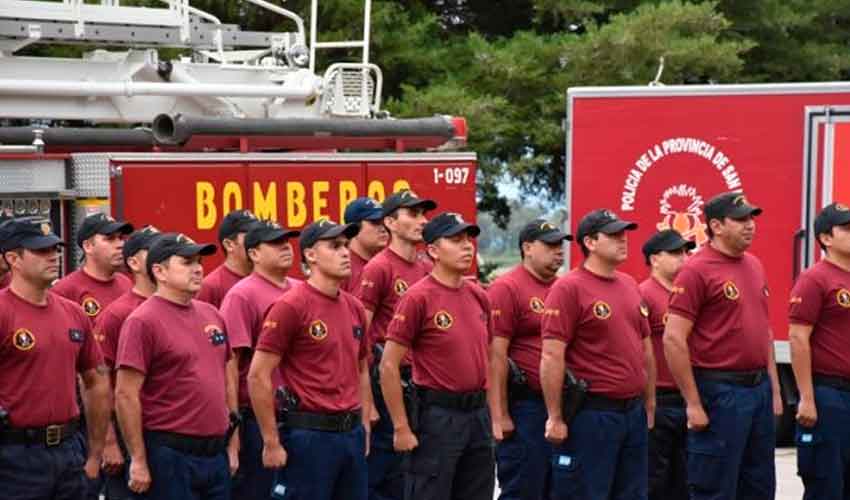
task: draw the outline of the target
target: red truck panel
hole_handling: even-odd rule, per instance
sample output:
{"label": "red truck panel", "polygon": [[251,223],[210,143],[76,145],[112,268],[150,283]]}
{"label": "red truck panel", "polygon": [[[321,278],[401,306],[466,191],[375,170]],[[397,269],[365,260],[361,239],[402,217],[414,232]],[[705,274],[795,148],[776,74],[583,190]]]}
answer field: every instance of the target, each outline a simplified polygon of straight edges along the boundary
{"label": "red truck panel", "polygon": [[[639,250],[643,242],[656,230],[673,226],[699,243],[705,243],[703,205],[711,196],[726,190],[743,189],[751,202],[764,208],[764,214],[757,219],[757,234],[752,250],[764,262],[771,287],[771,320],[777,339],[787,339],[787,306],[792,280],[794,235],[801,227],[805,106],[850,104],[850,94],[749,94],[745,95],[585,97],[577,94],[572,101],[571,144],[570,219],[573,230],[581,216],[594,208],[609,207],[626,219],[636,220],[641,227],[629,236],[630,259],[624,269],[641,280],[649,273]],[[574,245],[570,261],[575,265],[582,257]]]}

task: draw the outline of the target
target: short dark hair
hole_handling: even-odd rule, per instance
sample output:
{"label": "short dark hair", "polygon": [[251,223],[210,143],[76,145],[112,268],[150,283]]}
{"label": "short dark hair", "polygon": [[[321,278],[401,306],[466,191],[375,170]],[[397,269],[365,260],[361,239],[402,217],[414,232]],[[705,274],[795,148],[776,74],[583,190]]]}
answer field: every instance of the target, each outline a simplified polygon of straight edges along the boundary
{"label": "short dark hair", "polygon": [[588,234],[581,238],[578,242],[582,253],[585,258],[589,256],[590,252],[584,243],[584,237],[587,237],[597,241],[599,232],[594,232],[589,234]]}

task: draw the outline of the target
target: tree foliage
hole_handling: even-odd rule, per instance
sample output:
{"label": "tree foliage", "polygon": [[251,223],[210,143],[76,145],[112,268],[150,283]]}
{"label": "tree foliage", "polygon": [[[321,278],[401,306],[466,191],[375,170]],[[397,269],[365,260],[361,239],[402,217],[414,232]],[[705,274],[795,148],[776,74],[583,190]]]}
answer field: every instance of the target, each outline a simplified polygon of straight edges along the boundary
{"label": "tree foliage", "polygon": [[[522,193],[559,199],[563,196],[565,168],[565,96],[568,87],[592,85],[645,85],[654,79],[662,56],[664,60],[663,84],[811,81],[840,80],[850,77],[850,2],[838,0],[685,1],[681,0],[374,0],[372,11],[372,60],[383,68],[385,107],[399,117],[445,114],[465,116],[470,124],[470,148],[480,154],[479,207],[489,213],[495,223],[505,227],[512,208],[497,187],[507,178],[519,184]],[[215,14],[225,21],[253,30],[292,30],[292,22],[239,0],[192,0],[192,5]],[[362,36],[362,0],[321,0],[320,5],[319,39],[350,39]],[[289,0],[283,5],[309,19],[309,0]],[[334,60],[357,57],[353,52],[337,51],[321,55],[320,66]],[[158,4],[157,0],[123,0],[122,4]]]}

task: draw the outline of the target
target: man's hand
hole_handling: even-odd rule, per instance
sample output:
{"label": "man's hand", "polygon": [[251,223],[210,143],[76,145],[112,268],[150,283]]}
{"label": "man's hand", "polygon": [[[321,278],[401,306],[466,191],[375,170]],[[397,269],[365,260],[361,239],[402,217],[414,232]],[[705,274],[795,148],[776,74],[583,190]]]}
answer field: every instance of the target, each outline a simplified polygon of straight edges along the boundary
{"label": "man's hand", "polygon": [[282,445],[278,442],[276,443],[268,443],[264,445],[262,455],[263,466],[266,468],[273,469],[282,468],[286,466],[288,456],[286,451]]}
{"label": "man's hand", "polygon": [[645,404],[645,409],[647,417],[647,427],[650,431],[655,427],[655,421],[656,403],[654,400],[647,400]]}
{"label": "man's hand", "polygon": [[561,419],[554,419],[550,418],[546,420],[545,429],[545,439],[551,443],[557,445],[559,445],[568,438],[568,428],[565,422]]}
{"label": "man's hand", "polygon": [[498,422],[501,431],[502,439],[506,440],[511,438],[515,431],[515,425],[510,415],[506,413]]}
{"label": "man's hand", "polygon": [[781,394],[778,390],[773,392],[773,411],[775,416],[780,417],[784,412],[784,405]]}
{"label": "man's hand", "polygon": [[380,414],[374,402],[370,407],[368,411],[369,411],[369,419],[372,424],[373,424],[380,420]]}
{"label": "man's hand", "polygon": [[816,425],[818,417],[816,406],[814,400],[808,399],[801,399],[798,405],[798,409],[796,417],[797,422],[803,427],[812,427]]}
{"label": "man's hand", "polygon": [[104,448],[102,464],[104,470],[106,474],[113,475],[118,474],[121,470],[124,464],[124,458],[119,446],[118,446],[117,442],[108,442]]}
{"label": "man's hand", "polygon": [[131,459],[129,470],[129,480],[128,485],[131,491],[135,493],[144,493],[150,488],[151,482],[151,475],[146,461],[139,461]]}
{"label": "man's hand", "polygon": [[394,450],[398,452],[408,452],[418,447],[419,443],[417,438],[410,428],[406,428],[394,432],[393,442]]}
{"label": "man's hand", "polygon": [[227,448],[227,452],[230,470],[231,477],[235,475],[239,467],[239,444],[236,440],[232,440]]}
{"label": "man's hand", "polygon": [[86,477],[90,480],[94,480],[98,478],[100,471],[101,460],[96,457],[89,456],[86,461],[84,466],[84,470]]}
{"label": "man's hand", "polygon": [[710,422],[708,417],[704,410],[703,406],[700,404],[695,405],[688,405],[686,410],[687,418],[687,429],[699,432],[705,430],[708,426]]}

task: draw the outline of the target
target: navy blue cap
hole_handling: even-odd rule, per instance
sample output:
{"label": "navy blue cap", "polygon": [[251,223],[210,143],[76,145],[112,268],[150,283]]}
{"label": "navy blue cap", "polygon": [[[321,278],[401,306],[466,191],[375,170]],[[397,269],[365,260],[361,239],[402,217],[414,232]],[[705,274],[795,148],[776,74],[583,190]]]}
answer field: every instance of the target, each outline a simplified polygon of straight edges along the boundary
{"label": "navy blue cap", "polygon": [[5,221],[1,227],[0,236],[2,247],[2,251],[7,251],[22,248],[33,250],[43,249],[60,245],[64,245],[64,243],[59,237],[54,234],[49,220],[42,217],[23,217]]}
{"label": "navy blue cap", "polygon": [[209,243],[197,243],[187,236],[181,233],[162,233],[151,246],[148,250],[147,261],[147,270],[149,275],[153,278],[152,265],[163,262],[175,255],[186,257],[193,257],[197,255],[208,256],[216,253],[217,248],[216,245]]}
{"label": "navy blue cap", "polygon": [[846,205],[839,203],[835,203],[825,206],[814,220],[814,225],[815,234],[818,235],[830,232],[834,226],[842,226],[850,223],[850,208]]}
{"label": "navy blue cap", "polygon": [[123,256],[125,260],[133,256],[142,250],[149,250],[153,244],[162,234],[157,228],[151,225],[147,225],[131,234],[129,238],[125,242],[122,251]]}
{"label": "navy blue cap", "polygon": [[638,225],[633,222],[621,220],[615,213],[607,209],[598,209],[592,211],[583,217],[578,225],[577,232],[577,241],[581,242],[585,236],[597,233],[609,234],[615,234],[625,230],[632,230],[637,229]]}
{"label": "navy blue cap", "polygon": [[254,225],[258,220],[254,214],[248,210],[234,210],[227,214],[222,221],[219,227],[219,241],[226,239],[234,239],[240,233],[247,233]]}
{"label": "navy blue cap", "polygon": [[710,199],[706,204],[704,210],[706,221],[714,219],[722,219],[726,217],[737,219],[750,216],[758,216],[764,211],[757,206],[751,205],[745,195],[740,192],[724,192]]}
{"label": "navy blue cap", "polygon": [[245,246],[246,250],[257,247],[259,244],[277,241],[289,238],[300,236],[300,231],[286,229],[276,222],[270,221],[258,221],[250,231],[245,235]]}
{"label": "navy blue cap", "polygon": [[537,219],[530,222],[523,227],[519,234],[519,242],[543,241],[545,243],[552,244],[559,243],[565,240],[572,241],[572,236],[559,230],[558,227],[542,219]]}
{"label": "navy blue cap", "polygon": [[77,234],[76,241],[77,245],[81,248],[84,241],[97,234],[108,235],[116,233],[120,233],[126,235],[132,233],[134,228],[132,224],[122,221],[118,221],[106,214],[102,213],[96,213],[86,217],[83,221]]}
{"label": "navy blue cap", "polygon": [[382,206],[378,202],[371,198],[367,197],[360,197],[348,204],[344,213],[344,223],[359,223],[364,220],[375,221],[381,221],[384,215]]}
{"label": "navy blue cap", "polygon": [[306,249],[312,247],[317,242],[321,240],[334,239],[339,236],[342,235],[350,239],[354,237],[359,231],[359,226],[356,224],[338,224],[328,219],[323,218],[303,228],[300,235],[299,245],[302,252]]}
{"label": "navy blue cap", "polygon": [[391,195],[385,199],[382,205],[383,215],[386,216],[401,208],[421,208],[425,211],[433,210],[437,208],[437,203],[429,199],[421,199],[412,190],[401,190]]}
{"label": "navy blue cap", "polygon": [[662,251],[676,251],[681,249],[692,250],[696,247],[696,243],[692,241],[684,239],[679,232],[671,229],[667,229],[656,233],[648,239],[642,248],[642,252],[647,259],[652,255],[656,254]]}
{"label": "navy blue cap", "polygon": [[460,214],[452,212],[444,212],[431,219],[425,226],[423,230],[423,240],[427,243],[432,243],[438,239],[444,237],[451,237],[466,231],[471,237],[477,237],[480,233],[480,229],[477,225],[466,223]]}

